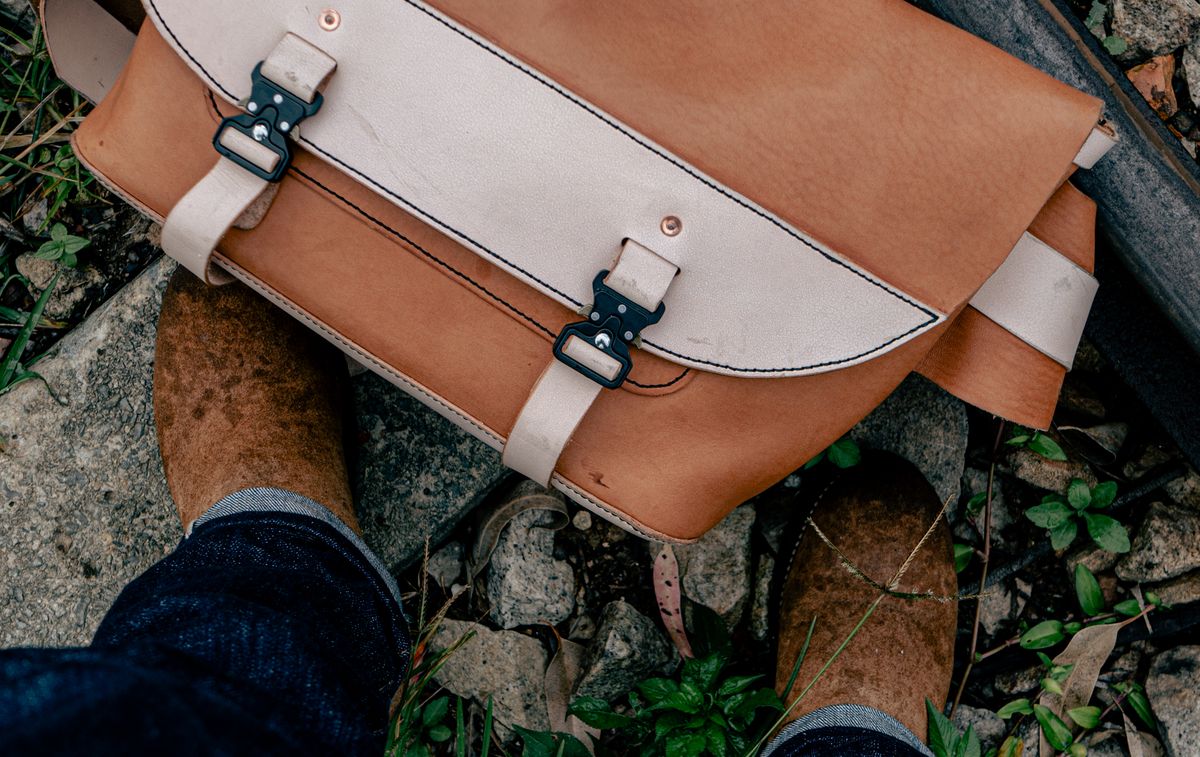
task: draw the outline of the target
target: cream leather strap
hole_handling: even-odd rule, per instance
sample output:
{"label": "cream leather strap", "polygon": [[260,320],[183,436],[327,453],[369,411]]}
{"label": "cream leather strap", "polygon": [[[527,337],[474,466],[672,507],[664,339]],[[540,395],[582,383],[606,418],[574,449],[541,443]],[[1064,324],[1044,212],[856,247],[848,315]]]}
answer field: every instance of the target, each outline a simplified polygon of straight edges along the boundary
{"label": "cream leather strap", "polygon": [[972,298],[970,304],[989,318],[1033,347],[1069,369],[1072,364],[1098,285],[1092,275],[1026,231],[1005,261]]}
{"label": "cream leather strap", "polygon": [[[272,174],[278,174],[287,157],[286,141],[296,124],[276,115],[272,122],[266,118],[269,113],[283,113],[286,96],[277,90],[272,102],[256,103],[257,93],[244,103],[251,126],[239,129],[230,126],[228,118],[218,133],[217,142],[223,153],[209,173],[184,196],[168,215],[163,227],[163,250],[197,276],[214,285],[228,283],[233,279],[214,265],[212,255],[218,244],[232,226],[252,228],[262,216],[262,208],[256,206],[251,214],[245,213],[272,183]],[[307,104],[314,104],[319,96],[317,90],[336,68],[336,60],[302,39],[289,32],[261,64],[261,77]],[[254,120],[255,114],[264,114],[262,119]]]}
{"label": "cream leather strap", "polygon": [[[564,356],[579,367],[573,367],[561,358],[552,360],[539,378],[516,421],[503,450],[503,462],[509,467],[544,485],[548,485],[559,457],[604,385],[584,372],[588,371],[607,381],[619,383],[623,378],[621,371],[629,368],[609,347],[617,338],[629,343],[638,336],[632,332],[613,334],[606,329],[603,321],[590,341],[570,326],[565,329],[559,343]],[[603,284],[621,297],[647,311],[661,313],[660,306],[670,284],[679,270],[676,266],[637,242],[627,240],[618,261],[603,280]],[[599,313],[595,309],[589,316],[589,321],[600,322]]]}
{"label": "cream leather strap", "polygon": [[1090,169],[1115,145],[1118,140],[1115,130],[1108,124],[1102,121],[1091,132],[1073,161],[1076,166],[1083,169]]}

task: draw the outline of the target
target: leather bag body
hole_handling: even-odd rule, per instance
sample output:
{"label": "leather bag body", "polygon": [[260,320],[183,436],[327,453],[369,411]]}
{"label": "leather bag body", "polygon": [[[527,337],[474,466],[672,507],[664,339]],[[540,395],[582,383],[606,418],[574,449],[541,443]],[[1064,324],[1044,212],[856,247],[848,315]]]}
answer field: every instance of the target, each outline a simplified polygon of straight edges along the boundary
{"label": "leather bag body", "polygon": [[1047,247],[1083,278],[1092,270],[1095,206],[1067,181],[1100,123],[1100,103],[900,1],[646,4],[641,2],[330,0],[338,25],[305,3],[149,0],[137,38],[86,0],[44,0],[47,34],[60,75],[100,102],[73,138],[78,156],[107,186],[149,215],[162,221],[215,166],[214,135],[224,118],[245,112],[252,68],[286,35],[298,37],[338,62],[319,110],[291,135],[294,156],[284,176],[222,237],[211,259],[361,362],[486,443],[502,450],[554,362],[555,339],[591,305],[594,281],[631,239],[678,269],[662,298],[663,315],[631,344],[632,370],[619,388],[599,391],[555,459],[550,483],[593,511],[651,539],[697,539],[735,506],[786,476],[845,433],[914,370],[986,410],[1036,428],[1048,425],[1063,376],[1087,308],[1066,294],[1066,336],[1029,334],[1040,308],[1056,301],[1054,282],[1027,288],[1018,256]]}

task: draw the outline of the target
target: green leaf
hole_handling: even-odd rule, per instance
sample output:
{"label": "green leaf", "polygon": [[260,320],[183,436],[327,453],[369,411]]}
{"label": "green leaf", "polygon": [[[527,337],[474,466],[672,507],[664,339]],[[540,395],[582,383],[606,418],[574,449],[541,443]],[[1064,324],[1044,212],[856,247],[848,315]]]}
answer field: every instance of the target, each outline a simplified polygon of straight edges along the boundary
{"label": "green leaf", "polygon": [[1102,0],[1093,0],[1088,14],[1084,22],[1085,26],[1090,30],[1094,30],[1103,26],[1107,11],[1107,7]]}
{"label": "green leaf", "polygon": [[1107,507],[1115,500],[1118,489],[1116,482],[1110,481],[1098,484],[1091,492],[1091,498],[1090,509],[1102,509]]}
{"label": "green leaf", "polygon": [[1077,724],[1081,727],[1087,729],[1095,728],[1100,722],[1101,711],[1099,707],[1091,706],[1083,706],[1068,710],[1067,715]]}
{"label": "green leaf", "polygon": [[1142,690],[1140,685],[1129,692],[1125,701],[1129,703],[1139,718],[1147,727],[1153,731],[1157,729],[1157,725],[1156,720],[1151,710],[1149,701]]}
{"label": "green leaf", "polygon": [[784,706],[773,689],[769,688],[761,688],[752,692],[734,708],[732,713],[726,713],[749,719],[758,708],[767,708],[775,710],[783,710]]}
{"label": "green leaf", "polygon": [[1102,43],[1106,50],[1112,55],[1119,55],[1127,51],[1128,47],[1128,43],[1121,37],[1113,35],[1105,38]]}
{"label": "green leaf", "polygon": [[1044,501],[1043,503],[1032,507],[1025,511],[1025,517],[1039,527],[1050,529],[1058,527],[1072,519],[1073,512],[1067,505],[1056,501]]}
{"label": "green leaf", "polygon": [[1051,746],[1060,751],[1065,750],[1071,745],[1073,739],[1069,729],[1063,721],[1047,707],[1040,705],[1034,705],[1035,716],[1042,727],[1043,733]]}
{"label": "green leaf", "polygon": [[966,731],[961,738],[958,743],[955,751],[956,757],[981,757],[981,745],[979,739],[972,726],[968,726]]}
{"label": "green leaf", "polygon": [[973,516],[978,514],[983,508],[986,503],[987,497],[987,491],[974,493],[968,500],[966,504],[966,510],[969,515]]}
{"label": "green leaf", "polygon": [[452,734],[450,728],[444,725],[438,725],[426,731],[429,739],[436,743],[442,743],[449,740]]}
{"label": "green leaf", "polygon": [[1059,681],[1052,677],[1046,677],[1040,680],[1041,688],[1047,692],[1062,696],[1063,694],[1063,690]]}
{"label": "green leaf", "polygon": [[1015,434],[1004,443],[1009,446],[1013,446],[1017,447],[1025,445],[1032,437],[1028,434]]}
{"label": "green leaf", "polygon": [[1082,743],[1076,742],[1069,747],[1066,753],[1069,757],[1085,757],[1088,753],[1087,747]]}
{"label": "green leaf", "polygon": [[1083,627],[1083,623],[1076,621],[1072,621],[1064,624],[1064,631],[1070,635],[1076,635]]}
{"label": "green leaf", "polygon": [[675,681],[665,678],[651,678],[643,681],[637,685],[637,689],[646,699],[648,703],[655,704],[670,696],[678,691],[678,685]]}
{"label": "green leaf", "polygon": [[684,662],[681,678],[683,682],[692,684],[702,692],[708,692],[714,688],[718,678],[727,661],[726,655],[721,650],[703,657],[689,659]]}
{"label": "green leaf", "polygon": [[763,678],[762,674],[751,676],[732,676],[724,680],[718,689],[717,696],[721,698],[725,698],[741,692],[745,690],[754,683]]}
{"label": "green leaf", "polygon": [[1029,700],[1026,698],[1019,698],[1003,706],[996,713],[998,717],[1006,720],[1015,714],[1032,714],[1033,710]]}
{"label": "green leaf", "polygon": [[1085,615],[1092,616],[1100,614],[1104,608],[1104,597],[1097,580],[1091,570],[1080,562],[1075,569],[1075,588],[1078,602]]}
{"label": "green leaf", "polygon": [[55,241],[60,241],[64,239],[68,236],[67,229],[62,223],[55,223],[50,230],[50,238]]}
{"label": "green leaf", "polygon": [[1092,538],[1100,547],[1109,552],[1118,553],[1127,553],[1130,549],[1128,532],[1120,522],[1110,517],[1090,512],[1084,512],[1084,518],[1088,532]]}
{"label": "green leaf", "polygon": [[704,751],[707,737],[703,734],[684,734],[668,738],[666,745],[666,757],[696,757]]}
{"label": "green leaf", "polygon": [[441,722],[449,712],[449,697],[443,696],[429,702],[424,708],[421,715],[422,722],[426,727]]}
{"label": "green leaf", "polygon": [[1063,551],[1072,544],[1078,533],[1078,522],[1073,517],[1072,519],[1055,528],[1049,530],[1049,532],[1052,548],[1057,551]]}
{"label": "green leaf", "polygon": [[523,744],[522,757],[590,757],[590,753],[586,746],[576,738],[569,734],[548,731],[542,732],[530,731],[518,725],[514,725],[513,730],[521,737]]}
{"label": "green leaf", "polygon": [[802,467],[803,470],[808,470],[814,467],[824,460],[826,456],[826,451],[823,450],[815,456]]}
{"label": "green leaf", "polygon": [[834,442],[828,449],[828,457],[831,463],[837,467],[843,469],[853,467],[861,461],[861,452],[857,444],[851,439],[847,437]]}
{"label": "green leaf", "polygon": [[1119,614],[1128,617],[1135,617],[1143,611],[1141,607],[1136,599],[1129,599],[1116,604],[1113,609]]}
{"label": "green leaf", "polygon": [[1056,620],[1047,620],[1036,625],[1020,636],[1020,646],[1026,649],[1034,650],[1047,648],[1055,645],[1062,641],[1064,637],[1062,622]]}
{"label": "green leaf", "polygon": [[711,724],[706,731],[706,741],[708,752],[715,757],[726,757],[729,753],[728,746],[728,742],[725,729],[715,724]]}
{"label": "green leaf", "polygon": [[605,700],[594,697],[579,697],[570,704],[568,712],[590,726],[600,729],[619,729],[627,727],[635,722],[633,718],[614,712]]}
{"label": "green leaf", "polygon": [[1028,444],[1028,448],[1043,457],[1055,461],[1067,461],[1068,457],[1057,442],[1050,437],[1040,432],[1036,432]]}
{"label": "green leaf", "polygon": [[928,718],[928,745],[935,757],[955,757],[954,751],[959,738],[957,730],[949,719],[933,706],[930,700],[926,699],[926,705]]}
{"label": "green leaf", "polygon": [[970,563],[975,550],[969,545],[956,543],[953,545],[954,551],[954,560],[956,573],[961,573]]}
{"label": "green leaf", "polygon": [[1023,741],[1015,735],[1009,735],[1001,745],[996,757],[1021,757],[1023,749]]}
{"label": "green leaf", "polygon": [[1076,478],[1071,480],[1068,487],[1067,496],[1068,503],[1077,510],[1085,509],[1092,503],[1092,496],[1091,491],[1086,482],[1081,479]]}
{"label": "green leaf", "polygon": [[691,683],[682,682],[678,691],[668,696],[650,708],[652,710],[661,710],[668,709],[693,714],[699,712],[704,700],[704,694]]}
{"label": "green leaf", "polygon": [[56,273],[49,284],[36,301],[27,319],[13,340],[8,350],[0,364],[0,392],[9,387],[20,363],[21,358],[36,325],[40,320],[47,303],[57,284],[60,274]]}

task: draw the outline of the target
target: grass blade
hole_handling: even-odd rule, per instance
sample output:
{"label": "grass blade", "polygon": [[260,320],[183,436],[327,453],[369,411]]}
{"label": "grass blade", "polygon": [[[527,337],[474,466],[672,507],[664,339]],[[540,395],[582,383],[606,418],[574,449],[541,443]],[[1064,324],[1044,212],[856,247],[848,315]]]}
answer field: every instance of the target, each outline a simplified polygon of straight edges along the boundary
{"label": "grass blade", "polygon": [[61,273],[59,271],[39,297],[24,324],[14,340],[0,365],[0,390],[6,389],[10,384],[34,329],[40,320],[43,312],[56,286]]}

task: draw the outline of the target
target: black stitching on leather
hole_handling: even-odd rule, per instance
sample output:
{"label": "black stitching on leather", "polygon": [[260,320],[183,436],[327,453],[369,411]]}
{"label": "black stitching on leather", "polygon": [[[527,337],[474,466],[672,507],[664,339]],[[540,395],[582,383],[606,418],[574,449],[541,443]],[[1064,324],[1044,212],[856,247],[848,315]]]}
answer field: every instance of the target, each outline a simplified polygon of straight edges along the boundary
{"label": "black stitching on leather", "polygon": [[[928,316],[927,320],[875,347],[853,356],[804,366],[775,368],[748,368],[729,365],[679,353],[647,339],[645,343],[663,352],[685,360],[742,373],[771,373],[799,371],[851,362],[876,352],[936,322],[938,315],[905,295],[819,248],[776,219],[732,194],[727,190],[697,173],[670,155],[647,143],[611,119],[541,75],[478,40],[411,0],[404,0],[407,4],[571,102],[642,147],[666,161],[714,191],[771,223],[820,255]],[[579,307],[582,303],[432,215],[427,213],[357,169],[300,135],[296,135],[299,141],[434,223],[473,245],[489,255]],[[184,46],[163,17],[154,0],[149,0],[150,7],[177,46],[211,82],[233,101],[239,99],[218,82]]]}
{"label": "black stitching on leather", "polygon": [[[302,177],[320,190],[335,198],[352,210],[396,237],[428,259],[460,278],[496,302],[502,305],[553,339],[556,333],[506,300],[494,293],[464,273],[433,254],[411,239],[374,216],[349,199],[324,184],[316,178],[294,165],[289,170]],[[672,386],[684,378],[692,370],[685,367],[680,374],[668,382],[659,384],[643,384],[631,379],[626,379],[629,383],[644,389],[666,388]]]}

